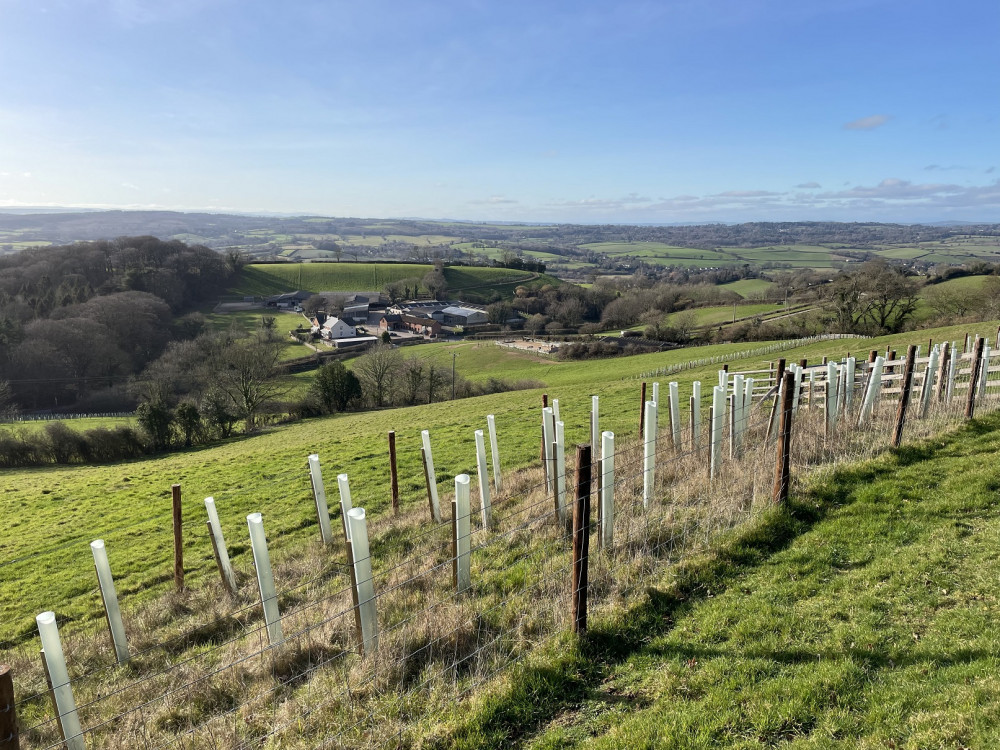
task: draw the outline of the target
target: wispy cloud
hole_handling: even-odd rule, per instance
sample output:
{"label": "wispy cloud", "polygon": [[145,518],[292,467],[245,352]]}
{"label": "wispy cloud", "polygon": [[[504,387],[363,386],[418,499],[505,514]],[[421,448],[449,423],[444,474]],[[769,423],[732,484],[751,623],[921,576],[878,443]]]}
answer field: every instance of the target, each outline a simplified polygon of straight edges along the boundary
{"label": "wispy cloud", "polygon": [[885,124],[891,119],[891,115],[881,114],[877,114],[858,119],[844,124],[843,128],[849,130],[873,130]]}
{"label": "wispy cloud", "polygon": [[470,204],[475,205],[495,205],[514,204],[518,203],[518,200],[499,195],[492,195],[485,199],[482,199],[469,201]]}
{"label": "wispy cloud", "polygon": [[931,164],[924,167],[924,170],[929,171],[949,171],[964,170],[968,168],[960,165],[950,165],[946,166],[937,164]]}
{"label": "wispy cloud", "polygon": [[814,181],[810,181],[795,185],[796,188],[803,189],[816,189],[822,187],[820,183]]}

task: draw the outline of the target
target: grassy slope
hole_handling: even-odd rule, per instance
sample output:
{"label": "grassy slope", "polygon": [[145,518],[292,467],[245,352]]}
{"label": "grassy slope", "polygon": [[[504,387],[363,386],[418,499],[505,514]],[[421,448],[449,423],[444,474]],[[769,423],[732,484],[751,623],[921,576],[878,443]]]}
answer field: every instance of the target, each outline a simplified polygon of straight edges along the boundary
{"label": "grassy slope", "polygon": [[[356,504],[378,517],[389,505],[386,431],[396,429],[402,505],[424,503],[419,430],[430,429],[439,484],[445,489],[457,473],[474,472],[473,430],[484,426],[486,413],[496,415],[504,466],[507,470],[537,462],[537,413],[541,390],[527,390],[460,401],[311,420],[212,447],[105,466],[55,467],[8,471],[0,502],[0,517],[6,519],[0,537],[0,559],[8,561],[0,570],[0,639],[34,632],[34,614],[55,607],[63,619],[92,619],[100,612],[88,542],[105,537],[121,596],[147,597],[167,589],[171,571],[170,484],[181,482],[184,493],[186,567],[191,580],[214,576],[210,548],[204,535],[203,497],[215,495],[231,554],[238,563],[248,559],[245,515],[263,510],[275,556],[315,536],[315,517],[305,459],[310,452],[320,452],[330,493],[336,473],[349,473]],[[412,352],[450,368],[454,351],[458,371],[472,378],[532,379],[544,383],[546,392],[560,400],[569,443],[587,439],[590,393],[601,393],[602,427],[619,432],[636,430],[637,381],[624,379],[665,365],[728,352],[756,349],[759,345],[724,345],[581,363],[562,363],[474,343],[440,344],[415,348]],[[815,343],[784,355],[794,359],[884,348],[886,340],[911,340],[904,336],[893,339],[849,340]],[[676,378],[685,390],[693,379],[715,380],[715,366],[683,372]],[[957,339],[967,329],[989,334],[995,322],[921,334]],[[767,359],[760,358],[739,365],[743,370]],[[374,554],[379,554],[379,540],[373,541]]]}
{"label": "grassy slope", "polygon": [[790,507],[773,511],[752,527],[734,532],[716,553],[688,564],[632,609],[592,625],[587,642],[565,644],[531,666],[516,670],[503,688],[458,719],[448,744],[461,747],[604,748],[639,747],[808,747],[993,747],[1000,741],[1000,623],[996,615],[1000,593],[995,552],[1000,536],[1000,515],[994,503],[1000,472],[993,458],[1000,447],[1000,416],[994,415],[947,436],[820,477],[794,496]]}
{"label": "grassy slope", "polygon": [[762,295],[767,294],[770,289],[774,286],[774,283],[763,279],[743,279],[719,285],[724,289],[734,292],[745,298],[758,298]]}
{"label": "grassy slope", "polygon": [[[313,292],[330,291],[380,291],[386,283],[414,278],[420,279],[433,268],[427,264],[395,264],[349,263],[331,263],[252,264],[245,267],[238,282],[229,292],[235,295],[270,295],[300,289]],[[517,283],[534,278],[531,273],[509,269],[481,267],[446,267],[445,276],[451,290],[478,289],[484,286],[496,287],[503,293],[512,292]],[[559,283],[553,279],[549,279],[550,283]]]}

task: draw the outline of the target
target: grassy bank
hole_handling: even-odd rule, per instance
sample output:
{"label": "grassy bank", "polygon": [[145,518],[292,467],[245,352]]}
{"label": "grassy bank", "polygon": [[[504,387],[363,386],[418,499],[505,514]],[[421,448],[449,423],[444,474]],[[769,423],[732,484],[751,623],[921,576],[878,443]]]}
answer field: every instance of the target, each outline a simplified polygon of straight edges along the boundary
{"label": "grassy bank", "polygon": [[1000,534],[996,497],[1000,471],[993,458],[1000,447],[1000,416],[992,415],[946,435],[867,462],[824,473],[794,493],[790,506],[767,513],[754,525],[733,532],[714,552],[672,571],[636,605],[604,617],[582,642],[566,643],[508,677],[504,687],[479,700],[476,711],[457,718],[438,746],[562,748],[681,747],[770,747],[785,743],[798,747],[991,747],[1000,741],[1000,682],[997,678],[1000,631],[997,615],[1000,592],[995,553]]}

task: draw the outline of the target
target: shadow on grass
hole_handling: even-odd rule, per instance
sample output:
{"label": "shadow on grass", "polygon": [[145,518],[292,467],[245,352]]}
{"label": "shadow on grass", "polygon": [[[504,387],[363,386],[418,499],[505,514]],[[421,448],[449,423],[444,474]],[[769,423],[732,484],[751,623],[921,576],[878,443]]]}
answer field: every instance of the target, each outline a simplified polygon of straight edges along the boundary
{"label": "shadow on grass", "polygon": [[[435,747],[507,747],[531,735],[558,714],[596,695],[609,670],[648,645],[650,640],[669,631],[686,612],[709,596],[716,596],[753,571],[837,509],[854,502],[856,491],[897,472],[901,468],[951,454],[970,433],[978,437],[994,433],[1000,425],[1000,417],[972,421],[950,434],[899,449],[870,462],[840,468],[783,507],[771,509],[746,526],[731,531],[718,540],[709,554],[679,565],[674,582],[668,590],[650,588],[641,602],[599,623],[594,623],[585,637],[572,642],[567,636],[565,649],[545,663],[515,667],[507,689],[486,698],[478,709]],[[853,655],[858,661],[878,667],[903,665],[903,661],[862,651]],[[761,657],[783,662],[815,661],[816,653],[761,652]],[[974,652],[949,654],[949,661],[962,662],[978,658]],[[693,657],[714,655],[691,650]]]}

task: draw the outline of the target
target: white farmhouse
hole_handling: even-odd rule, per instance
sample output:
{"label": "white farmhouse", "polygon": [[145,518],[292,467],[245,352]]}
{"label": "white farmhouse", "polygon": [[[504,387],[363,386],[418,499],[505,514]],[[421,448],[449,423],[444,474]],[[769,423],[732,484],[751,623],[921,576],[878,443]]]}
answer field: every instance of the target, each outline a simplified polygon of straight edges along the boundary
{"label": "white farmhouse", "polygon": [[325,339],[332,340],[356,337],[355,328],[337,317],[331,317],[325,319],[320,330],[321,336]]}

